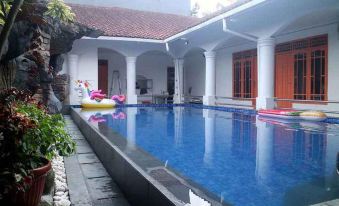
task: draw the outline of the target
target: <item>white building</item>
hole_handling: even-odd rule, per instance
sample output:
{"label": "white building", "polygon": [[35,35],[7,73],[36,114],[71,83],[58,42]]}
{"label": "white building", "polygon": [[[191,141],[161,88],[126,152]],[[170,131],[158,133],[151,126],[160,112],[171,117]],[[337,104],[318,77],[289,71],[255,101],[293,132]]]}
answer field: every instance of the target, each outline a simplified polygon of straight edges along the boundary
{"label": "white building", "polygon": [[134,1],[126,0],[65,0],[66,3],[79,4],[98,6],[114,7],[118,7],[139,10],[157,12],[175,14],[189,16],[191,13],[191,5],[190,0],[132,0]]}
{"label": "white building", "polygon": [[[68,55],[67,70],[73,80],[79,79],[92,81],[93,90],[99,88],[111,93],[113,71],[119,71],[122,91],[127,97],[127,104],[145,103],[151,95],[160,99],[165,92],[171,93],[171,85],[175,84],[174,103],[182,103],[189,100],[191,96],[203,96],[203,103],[207,105],[238,105],[259,108],[287,107],[332,110],[339,110],[339,104],[331,103],[339,100],[339,26],[339,0],[242,0],[218,13],[202,19],[176,15],[125,9],[72,5],[78,22],[103,31],[103,35],[97,38],[83,38],[75,42],[72,50]],[[80,104],[73,91],[70,97],[70,104]],[[140,84],[136,89],[137,78]],[[176,74],[174,79],[172,73]]]}

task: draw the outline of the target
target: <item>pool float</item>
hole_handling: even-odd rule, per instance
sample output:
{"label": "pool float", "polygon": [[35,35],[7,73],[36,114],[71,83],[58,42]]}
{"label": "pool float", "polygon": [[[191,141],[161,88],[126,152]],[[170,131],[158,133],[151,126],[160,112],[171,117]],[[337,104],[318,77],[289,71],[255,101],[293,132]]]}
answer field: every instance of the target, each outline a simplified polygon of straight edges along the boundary
{"label": "pool float", "polygon": [[113,119],[126,119],[127,115],[123,112],[121,111],[120,111],[113,113],[112,116]]}
{"label": "pool float", "polygon": [[259,110],[258,113],[259,116],[267,117],[284,119],[291,120],[300,120],[313,121],[317,121],[317,122],[325,120],[327,117],[323,112],[313,111],[306,111],[288,110],[283,110],[274,109],[270,110]]}
{"label": "pool float", "polygon": [[100,100],[100,101],[105,98],[106,94],[102,94],[101,91],[102,90],[94,90],[90,92],[90,99],[94,100],[98,100],[96,101]]}
{"label": "pool float", "polygon": [[115,101],[119,104],[123,104],[124,103],[126,99],[125,95],[113,95],[111,99]]}
{"label": "pool float", "polygon": [[94,115],[91,115],[88,120],[90,122],[95,123],[106,122],[106,120],[104,116],[102,115],[100,114],[102,113],[98,113]]}
{"label": "pool float", "polygon": [[90,91],[89,87],[89,83],[86,81],[77,80],[76,82],[78,86],[82,91],[83,98],[82,98],[81,102],[81,106],[84,108],[111,108],[115,107],[117,103],[113,100],[112,99],[104,98],[105,96],[103,93],[102,95],[100,90],[99,90],[92,92]]}
{"label": "pool float", "polygon": [[283,110],[274,109],[270,110],[259,110],[258,113],[260,116],[276,118],[287,119],[300,119],[300,115],[299,117],[300,112],[295,110]]}
{"label": "pool float", "polygon": [[309,121],[322,121],[326,119],[327,118],[326,114],[322,113],[324,112],[312,111],[304,111],[306,112],[301,112],[300,115],[301,119]]}

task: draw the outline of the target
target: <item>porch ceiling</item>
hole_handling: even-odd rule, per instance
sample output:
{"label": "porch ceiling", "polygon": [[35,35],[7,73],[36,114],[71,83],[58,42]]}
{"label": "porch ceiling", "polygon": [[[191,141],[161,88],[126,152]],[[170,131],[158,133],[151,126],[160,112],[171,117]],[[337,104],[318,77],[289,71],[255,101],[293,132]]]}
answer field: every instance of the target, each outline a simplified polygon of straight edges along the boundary
{"label": "porch ceiling", "polygon": [[[339,0],[297,0],[267,0],[266,2],[247,9],[246,10],[227,18],[227,28],[243,34],[247,34],[259,38],[263,38],[273,36],[277,36],[281,34],[295,31],[315,26],[325,25],[331,23],[339,22]],[[224,32],[222,28],[222,21],[218,21],[192,32],[188,33],[170,43],[174,46],[181,49],[199,47],[203,48],[216,49],[226,46],[233,46],[242,43],[249,43],[250,41],[238,36]],[[189,43],[189,45],[183,46],[183,41],[180,39],[186,39]]]}
{"label": "porch ceiling", "polygon": [[[242,34],[247,34],[259,38],[263,38],[273,36],[278,36],[282,34],[300,30],[313,26],[325,25],[331,23],[339,22],[339,1],[337,0],[271,0],[268,0],[227,17],[227,28]],[[129,55],[133,50],[133,55],[138,55],[150,50],[155,50],[166,51],[165,43],[168,43],[171,55],[181,57],[188,51],[195,48],[200,48],[206,50],[211,50],[218,49],[222,47],[229,47],[252,42],[241,37],[223,31],[222,19],[200,27],[195,30],[185,33],[170,40],[162,40],[156,43],[139,42],[137,48],[133,39],[127,41],[121,40],[98,40],[104,47],[116,47],[119,51],[125,55]]]}
{"label": "porch ceiling", "polygon": [[253,35],[258,37],[273,36],[287,30],[292,31],[311,26],[332,23],[336,20],[338,22],[339,0],[297,0],[299,1],[291,0],[268,0],[268,1],[256,7],[249,9],[242,13],[233,16],[229,18],[229,27],[237,31]]}

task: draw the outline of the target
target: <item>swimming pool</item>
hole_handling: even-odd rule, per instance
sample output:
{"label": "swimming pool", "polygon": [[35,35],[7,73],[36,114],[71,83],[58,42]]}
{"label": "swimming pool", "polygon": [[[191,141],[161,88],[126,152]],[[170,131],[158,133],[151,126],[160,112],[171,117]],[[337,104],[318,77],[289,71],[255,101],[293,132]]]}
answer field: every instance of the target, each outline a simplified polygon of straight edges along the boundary
{"label": "swimming pool", "polygon": [[114,132],[126,139],[129,152],[136,148],[142,150],[159,160],[181,177],[190,181],[193,185],[210,194],[220,202],[233,205],[268,205],[272,206],[289,205],[308,205],[339,198],[339,177],[336,171],[336,156],[339,151],[339,125],[322,123],[298,122],[280,122],[270,119],[261,119],[253,115],[177,106],[178,107],[131,107],[121,108],[119,112],[92,112],[86,116],[91,124],[96,125],[99,129],[108,127]]}

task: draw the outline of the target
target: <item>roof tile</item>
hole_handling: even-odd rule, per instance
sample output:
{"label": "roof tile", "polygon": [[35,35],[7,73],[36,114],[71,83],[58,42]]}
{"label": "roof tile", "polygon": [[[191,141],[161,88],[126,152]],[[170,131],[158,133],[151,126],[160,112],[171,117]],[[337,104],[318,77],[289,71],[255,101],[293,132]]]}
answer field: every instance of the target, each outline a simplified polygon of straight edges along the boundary
{"label": "roof tile", "polygon": [[145,11],[141,11],[122,8],[114,7],[102,7],[73,4],[69,4],[76,15],[76,21],[81,24],[102,31],[107,36],[136,38],[153,39],[163,40],[171,36],[195,25],[199,23],[202,19],[192,17]]}
{"label": "roof tile", "polygon": [[235,8],[251,1],[252,0],[237,0],[236,3],[230,5],[222,9],[203,18],[199,18],[187,16],[154,12],[146,11],[142,11],[116,7],[105,7],[74,4],[69,4],[76,15],[76,21],[79,23],[94,29],[102,31],[105,36],[122,37],[137,38],[150,39],[163,40],[167,38],[183,31]]}

